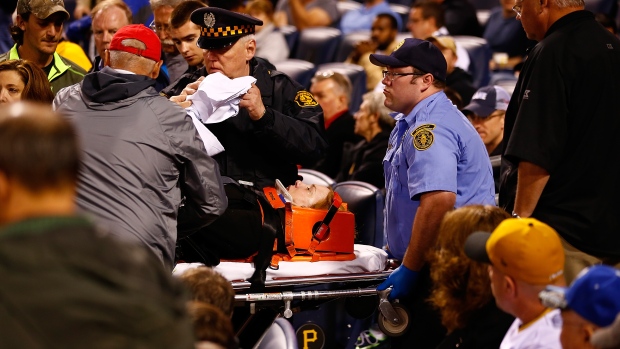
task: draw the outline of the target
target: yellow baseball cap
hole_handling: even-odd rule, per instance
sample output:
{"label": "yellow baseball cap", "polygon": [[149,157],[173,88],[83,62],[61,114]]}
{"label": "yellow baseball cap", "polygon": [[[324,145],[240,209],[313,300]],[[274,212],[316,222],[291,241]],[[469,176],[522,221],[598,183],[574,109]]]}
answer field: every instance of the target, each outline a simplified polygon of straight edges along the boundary
{"label": "yellow baseball cap", "polygon": [[533,218],[510,218],[505,220],[491,233],[477,232],[469,236],[465,243],[465,254],[472,259],[477,261],[491,264],[500,271],[519,280],[535,285],[546,285],[554,282],[563,276],[564,260],[564,251],[559,236],[555,230],[548,225]]}

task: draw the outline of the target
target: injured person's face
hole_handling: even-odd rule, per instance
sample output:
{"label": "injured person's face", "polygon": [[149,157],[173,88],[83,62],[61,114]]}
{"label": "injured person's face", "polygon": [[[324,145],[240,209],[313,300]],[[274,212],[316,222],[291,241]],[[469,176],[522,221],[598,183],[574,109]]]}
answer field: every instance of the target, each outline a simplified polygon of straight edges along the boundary
{"label": "injured person's face", "polygon": [[312,208],[316,207],[318,203],[325,201],[328,196],[331,192],[330,188],[326,186],[311,184],[306,184],[298,180],[295,184],[288,187],[287,189],[292,198],[292,203],[299,206]]}

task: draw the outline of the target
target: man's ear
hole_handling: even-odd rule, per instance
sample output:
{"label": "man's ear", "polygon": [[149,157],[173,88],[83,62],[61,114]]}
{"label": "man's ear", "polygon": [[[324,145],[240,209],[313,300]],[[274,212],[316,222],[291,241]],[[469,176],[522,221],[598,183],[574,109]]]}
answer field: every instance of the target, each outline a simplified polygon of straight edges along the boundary
{"label": "man's ear", "polygon": [[161,61],[156,62],[149,76],[153,79],[157,79],[158,76],[162,65],[163,64],[163,60],[159,60]]}
{"label": "man's ear", "polygon": [[256,41],[253,39],[252,39],[247,42],[245,47],[246,53],[246,61],[248,61],[252,59],[255,55],[256,51]]}
{"label": "man's ear", "polygon": [[11,188],[9,179],[4,172],[0,172],[0,203],[5,202],[7,202],[10,195],[10,188]]}
{"label": "man's ear", "polygon": [[516,280],[511,277],[507,275],[504,275],[504,287],[508,295],[512,298],[516,298],[518,294],[518,289]]}
{"label": "man's ear", "polygon": [[105,49],[104,52],[104,54],[102,58],[103,60],[103,65],[105,66],[109,66],[110,62],[110,51],[107,49]]}
{"label": "man's ear", "polygon": [[23,31],[25,31],[25,26],[26,26],[25,22],[26,22],[22,16],[18,14],[16,16],[16,22],[18,27]]}

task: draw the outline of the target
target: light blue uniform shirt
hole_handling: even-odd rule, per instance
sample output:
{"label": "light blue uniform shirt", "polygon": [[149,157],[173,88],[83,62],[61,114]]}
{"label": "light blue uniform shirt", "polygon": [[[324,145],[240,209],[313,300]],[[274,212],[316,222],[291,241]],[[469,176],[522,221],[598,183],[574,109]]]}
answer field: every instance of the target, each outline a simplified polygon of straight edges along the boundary
{"label": "light blue uniform shirt", "polygon": [[447,191],[456,193],[456,207],[473,204],[495,205],[492,167],[485,147],[478,133],[466,118],[441,91],[426,98],[417,105],[409,115],[396,114],[397,125],[391,133],[387,152],[383,162],[386,185],[386,200],[384,226],[390,251],[397,258],[402,260],[410,240],[414,218],[420,203],[420,194],[432,191]]}
{"label": "light blue uniform shirt", "polygon": [[394,12],[390,7],[387,1],[382,2],[369,8],[364,5],[358,9],[347,11],[340,20],[340,28],[343,34],[348,34],[357,31],[366,30],[370,30],[376,16],[382,13],[387,13],[392,15],[396,19],[398,32],[402,30],[402,20],[401,15]]}

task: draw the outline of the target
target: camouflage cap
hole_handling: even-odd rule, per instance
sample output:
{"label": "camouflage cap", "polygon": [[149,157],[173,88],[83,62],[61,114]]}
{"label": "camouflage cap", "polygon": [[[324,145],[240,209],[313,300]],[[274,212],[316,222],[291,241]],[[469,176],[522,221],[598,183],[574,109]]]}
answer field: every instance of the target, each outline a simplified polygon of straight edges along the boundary
{"label": "camouflage cap", "polygon": [[22,15],[26,13],[30,13],[34,14],[37,18],[44,19],[57,12],[63,12],[67,20],[70,16],[68,12],[66,11],[63,0],[18,0],[17,7],[17,14]]}

